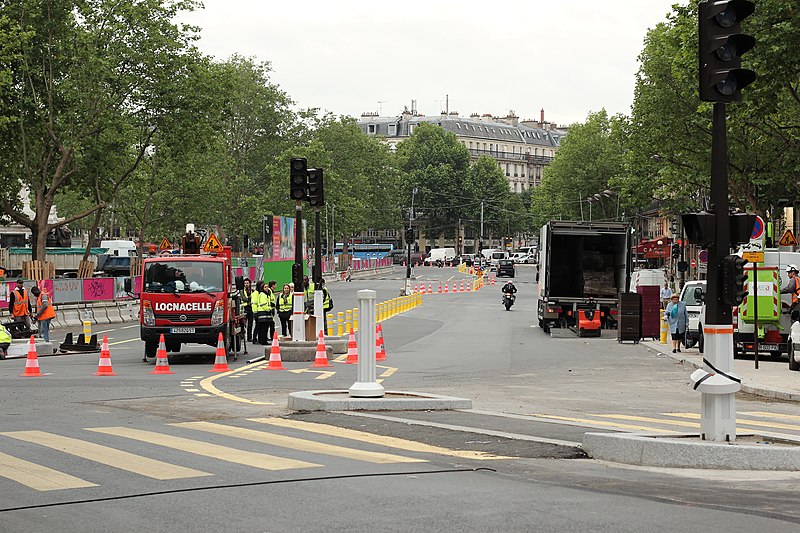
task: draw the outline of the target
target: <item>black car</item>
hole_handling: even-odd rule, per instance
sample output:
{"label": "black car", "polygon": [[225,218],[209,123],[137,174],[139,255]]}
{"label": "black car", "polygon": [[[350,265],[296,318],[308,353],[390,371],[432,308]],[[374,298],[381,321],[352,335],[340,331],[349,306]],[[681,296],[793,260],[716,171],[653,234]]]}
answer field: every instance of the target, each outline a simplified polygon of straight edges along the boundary
{"label": "black car", "polygon": [[514,264],[513,260],[509,259],[500,259],[497,266],[496,273],[497,277],[501,277],[506,276],[513,278],[515,277],[515,271]]}

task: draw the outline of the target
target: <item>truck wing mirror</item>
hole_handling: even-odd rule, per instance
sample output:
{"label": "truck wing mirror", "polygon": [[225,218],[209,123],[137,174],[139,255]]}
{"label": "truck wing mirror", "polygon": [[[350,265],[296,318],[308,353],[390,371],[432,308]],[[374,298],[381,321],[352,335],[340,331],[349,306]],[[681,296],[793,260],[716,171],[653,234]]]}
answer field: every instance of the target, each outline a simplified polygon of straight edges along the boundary
{"label": "truck wing mirror", "polygon": [[800,310],[796,310],[798,309],[791,311],[791,322],[800,321]]}
{"label": "truck wing mirror", "polygon": [[133,289],[133,287],[132,278],[125,278],[124,281],[124,288],[125,292],[130,293],[132,293]]}
{"label": "truck wing mirror", "polygon": [[244,289],[244,278],[241,276],[236,276],[234,280],[234,282],[236,289],[240,291]]}
{"label": "truck wing mirror", "polygon": [[698,287],[694,289],[694,298],[698,301],[703,302],[704,298],[704,291],[700,288]]}

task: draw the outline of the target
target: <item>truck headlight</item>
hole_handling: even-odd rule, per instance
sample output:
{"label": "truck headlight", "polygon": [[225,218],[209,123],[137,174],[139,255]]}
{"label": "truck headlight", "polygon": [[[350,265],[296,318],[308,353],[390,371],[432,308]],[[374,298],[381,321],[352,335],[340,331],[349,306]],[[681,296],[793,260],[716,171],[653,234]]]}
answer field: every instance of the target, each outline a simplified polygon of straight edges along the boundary
{"label": "truck headlight", "polygon": [[215,302],[215,307],[212,314],[211,321],[211,326],[218,326],[223,323],[224,315],[224,307],[222,299]]}
{"label": "truck headlight", "polygon": [[145,326],[155,326],[155,318],[151,302],[147,300],[142,300],[142,316],[143,322]]}

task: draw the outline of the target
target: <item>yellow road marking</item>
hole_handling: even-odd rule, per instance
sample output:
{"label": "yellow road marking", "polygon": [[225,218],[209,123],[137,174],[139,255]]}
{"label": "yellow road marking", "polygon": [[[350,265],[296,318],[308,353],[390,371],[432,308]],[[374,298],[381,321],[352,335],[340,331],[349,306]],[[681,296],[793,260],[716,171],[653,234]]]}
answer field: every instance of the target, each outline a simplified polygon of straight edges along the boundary
{"label": "yellow road marking", "polygon": [[336,374],[336,371],[322,371],[310,369],[293,369],[288,372],[297,373],[317,373],[322,375],[317,376],[313,379],[326,379]]}
{"label": "yellow road marking", "polygon": [[118,345],[120,344],[133,342],[142,340],[139,338],[134,338],[132,339],[125,340],[119,341],[117,341],[109,343],[109,346]]}
{"label": "yellow road marking", "polygon": [[678,421],[674,420],[667,420],[655,418],[620,414],[593,414],[590,416],[613,419],[627,420],[631,421],[648,422],[659,423],[667,425],[672,425],[686,427],[697,428],[701,427],[699,423]]}
{"label": "yellow road marking", "polygon": [[[740,426],[750,426],[762,428],[768,428],[792,430],[800,430],[800,425],[788,424],[773,422],[767,422],[750,420],[737,418],[735,423]],[[666,415],[680,418],[697,419],[701,419],[701,415],[694,413],[663,413]]]}
{"label": "yellow road marking", "polygon": [[771,413],[767,412],[754,411],[752,412],[744,412],[740,414],[751,416],[756,416],[768,418],[783,419],[793,420],[796,421],[800,421],[800,416],[796,415],[780,414]]}
{"label": "yellow road marking", "polygon": [[132,439],[219,460],[267,470],[281,470],[322,466],[317,464],[259,453],[240,450],[229,447],[148,431],[122,427],[107,427],[103,428],[86,428],[90,431]]}
{"label": "yellow road marking", "polygon": [[345,354],[343,354],[333,359],[334,362],[340,362],[340,363],[346,360],[347,355]]}
{"label": "yellow road marking", "polygon": [[89,442],[39,431],[15,431],[2,433],[6,436],[43,446],[72,455],[159,480],[178,479],[213,475],[208,473],[167,463]]}
{"label": "yellow road marking", "polygon": [[211,383],[218,378],[229,376],[242,371],[257,367],[263,363],[258,362],[226,372],[213,375],[202,380],[199,383],[200,387],[212,395],[213,395],[230,400],[253,405],[274,405],[274,402],[262,402],[251,400],[223,392],[217,388]]}
{"label": "yellow road marking", "polygon": [[631,430],[640,431],[647,431],[665,433],[674,433],[673,431],[660,429],[644,426],[629,424],[609,422],[594,420],[579,418],[540,414],[532,414],[528,416],[541,418],[573,422],[580,424],[600,425],[606,427]]}
{"label": "yellow road marking", "polygon": [[4,453],[0,452],[0,476],[16,482],[38,491],[46,491],[92,487],[97,485],[81,479],[37,464],[13,457]]}
{"label": "yellow road marking", "polygon": [[363,442],[410,451],[443,455],[467,459],[480,460],[503,459],[511,458],[489,454],[484,452],[455,450],[394,437],[379,435],[322,424],[301,421],[276,418],[256,418],[248,420],[260,423],[305,431]]}
{"label": "yellow road marking", "polygon": [[360,450],[280,435],[244,428],[206,422],[171,423],[173,426],[209,432],[297,450],[336,456],[375,463],[399,463],[426,462],[426,460],[406,457],[390,454]]}
{"label": "yellow road marking", "polygon": [[387,378],[394,374],[398,369],[399,368],[394,367],[390,367],[386,366],[376,365],[377,368],[382,368],[387,369],[382,373],[381,373],[379,377],[383,378]]}

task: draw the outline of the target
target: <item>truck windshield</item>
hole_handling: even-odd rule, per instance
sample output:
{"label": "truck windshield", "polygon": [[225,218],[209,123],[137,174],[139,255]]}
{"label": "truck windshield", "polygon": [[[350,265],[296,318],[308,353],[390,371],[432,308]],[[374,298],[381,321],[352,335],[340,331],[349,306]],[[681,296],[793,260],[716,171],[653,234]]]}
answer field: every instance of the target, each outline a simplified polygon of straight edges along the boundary
{"label": "truck windshield", "polygon": [[144,273],[144,290],[148,292],[175,292],[186,293],[206,291],[218,292],[224,290],[223,283],[223,263],[218,261],[174,261],[166,260],[147,263]]}

